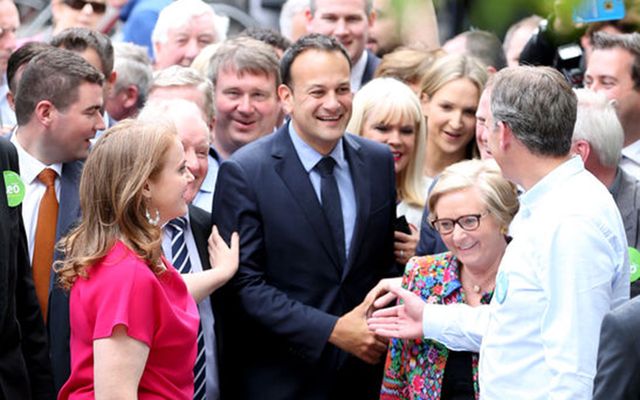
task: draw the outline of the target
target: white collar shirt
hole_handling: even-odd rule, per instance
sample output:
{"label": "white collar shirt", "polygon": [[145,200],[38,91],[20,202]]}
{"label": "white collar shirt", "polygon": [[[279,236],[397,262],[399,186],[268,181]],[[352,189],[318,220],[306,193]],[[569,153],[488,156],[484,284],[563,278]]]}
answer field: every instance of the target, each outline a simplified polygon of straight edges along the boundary
{"label": "white collar shirt", "polygon": [[426,305],[423,314],[423,330],[426,337],[440,341],[453,350],[480,351],[480,391],[482,399],[591,399],[601,321],[606,313],[629,298],[629,266],[625,231],[616,205],[605,187],[585,170],[581,160],[575,156],[558,167],[521,196],[521,206],[517,218],[518,228],[501,261],[492,302],[488,305],[474,308],[461,304],[454,306]]}
{"label": "white collar shirt", "polygon": [[46,186],[37,178],[41,171],[48,167],[55,170],[58,176],[55,181],[56,197],[59,203],[60,198],[62,167],[62,163],[57,163],[50,165],[46,165],[27,152],[20,144],[17,139],[17,131],[11,137],[11,141],[17,150],[19,160],[20,176],[25,186],[25,196],[22,203],[22,214],[28,242],[30,260],[32,260],[39,207],[42,198],[46,190]]}

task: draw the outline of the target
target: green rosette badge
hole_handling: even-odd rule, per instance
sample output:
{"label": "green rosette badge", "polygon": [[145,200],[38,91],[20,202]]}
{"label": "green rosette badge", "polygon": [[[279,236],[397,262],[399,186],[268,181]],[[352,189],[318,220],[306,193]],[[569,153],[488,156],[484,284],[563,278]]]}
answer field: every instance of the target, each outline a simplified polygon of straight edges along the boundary
{"label": "green rosette badge", "polygon": [[[20,177],[16,172],[9,170],[3,171],[3,176],[6,190],[7,202],[9,207],[16,207],[21,204],[24,198],[25,194],[25,186]],[[640,252],[638,255],[640,256]]]}
{"label": "green rosette badge", "polygon": [[630,274],[630,280],[632,283],[640,279],[640,252],[635,248],[629,247]]}

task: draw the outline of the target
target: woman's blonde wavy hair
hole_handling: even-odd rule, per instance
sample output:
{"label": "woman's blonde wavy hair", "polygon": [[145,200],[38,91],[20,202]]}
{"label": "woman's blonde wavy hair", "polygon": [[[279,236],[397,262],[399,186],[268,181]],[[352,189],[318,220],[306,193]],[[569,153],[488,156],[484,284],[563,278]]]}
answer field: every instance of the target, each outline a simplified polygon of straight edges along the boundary
{"label": "woman's blonde wavy hair", "polygon": [[87,278],[87,268],[101,260],[118,240],[122,240],[145,261],[155,273],[160,274],[164,269],[160,264],[161,246],[161,228],[150,223],[145,216],[146,206],[142,191],[148,181],[156,179],[166,162],[166,153],[178,138],[174,125],[164,122],[150,124],[132,120],[124,120],[103,134],[94,146],[84,165],[79,188],[79,197],[82,216],[80,224],[58,243],[58,249],[63,252],[65,259],[56,263],[54,268],[58,275],[58,283],[68,291],[79,277]]}
{"label": "woman's blonde wavy hair", "polygon": [[396,174],[396,187],[399,199],[404,201],[413,206],[424,207],[425,203],[425,191],[422,171],[423,167],[426,141],[426,122],[423,116],[419,99],[409,86],[393,78],[384,77],[373,79],[359,90],[354,97],[351,118],[346,130],[362,137],[365,122],[370,116],[374,116],[377,121],[388,123],[395,122],[401,119],[408,119],[413,121],[415,129],[415,142],[413,153],[409,155],[409,162],[404,170]]}

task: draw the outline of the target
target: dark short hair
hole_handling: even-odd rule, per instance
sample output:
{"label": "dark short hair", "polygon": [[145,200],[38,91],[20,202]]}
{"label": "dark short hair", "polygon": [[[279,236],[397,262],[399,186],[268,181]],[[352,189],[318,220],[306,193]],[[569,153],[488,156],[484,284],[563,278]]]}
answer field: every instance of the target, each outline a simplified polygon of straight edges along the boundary
{"label": "dark short hair", "polygon": [[103,74],[76,53],[65,49],[53,48],[44,50],[34,57],[27,65],[23,73],[16,95],[16,115],[18,124],[23,125],[29,122],[37,104],[41,101],[48,100],[59,110],[64,111],[73,103],[77,101],[79,86],[86,82],[99,85],[103,85],[104,79]]}
{"label": "dark short hair", "polygon": [[612,34],[608,34],[604,32],[597,32],[593,34],[592,41],[593,50],[603,50],[617,48],[623,49],[630,53],[633,57],[633,62],[630,73],[633,81],[635,90],[640,90],[640,33]]}
{"label": "dark short hair", "polygon": [[566,156],[570,150],[577,111],[577,98],[570,85],[559,71],[550,67],[519,66],[506,68],[498,72],[495,77],[491,98],[491,109],[495,124],[502,122],[508,125],[517,139],[533,154],[544,156],[561,157]]}
{"label": "dark short hair", "polygon": [[250,27],[241,32],[240,36],[244,36],[252,38],[265,43],[280,50],[284,52],[292,45],[291,41],[283,36],[278,32],[272,29],[257,27]]}
{"label": "dark short hair", "polygon": [[54,36],[50,42],[52,46],[62,48],[76,52],[83,52],[88,49],[92,49],[98,54],[103,68],[102,72],[107,79],[112,72],[114,64],[114,50],[110,38],[102,33],[86,28],[76,27],[78,28],[70,28],[66,29]]}
{"label": "dark short hair", "polygon": [[280,74],[282,79],[282,83],[290,87],[291,87],[291,75],[290,73],[291,67],[296,58],[304,52],[310,50],[315,50],[327,52],[339,52],[344,56],[348,63],[350,70],[352,66],[351,59],[347,51],[337,39],[330,36],[318,34],[310,34],[302,37],[291,46],[284,54],[280,62]]}
{"label": "dark short hair", "polygon": [[7,80],[9,88],[14,94],[17,90],[18,82],[15,78],[20,67],[26,64],[37,55],[41,53],[44,50],[52,48],[49,44],[42,42],[29,42],[19,48],[12,53],[8,60],[7,69]]}

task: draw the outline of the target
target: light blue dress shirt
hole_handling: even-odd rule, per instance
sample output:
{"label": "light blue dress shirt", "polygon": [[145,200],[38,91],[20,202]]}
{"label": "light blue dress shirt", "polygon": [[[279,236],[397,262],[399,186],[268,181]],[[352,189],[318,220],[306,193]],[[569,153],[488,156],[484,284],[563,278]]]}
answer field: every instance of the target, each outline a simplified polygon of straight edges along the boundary
{"label": "light blue dress shirt", "polygon": [[[340,139],[334,148],[329,154],[337,163],[333,173],[339,190],[345,231],[345,239],[346,259],[349,260],[350,248],[355,225],[356,213],[356,205],[355,194],[349,166],[344,154],[343,139]],[[289,125],[289,134],[293,143],[296,152],[309,177],[319,202],[321,203],[321,177],[314,167],[324,156],[310,146],[299,137],[291,123]]]}
{"label": "light blue dress shirt", "polygon": [[606,312],[624,302],[629,296],[629,266],[625,231],[616,205],[605,187],[585,170],[580,158],[574,157],[555,169],[520,197],[521,207],[514,224],[513,237],[500,263],[494,294],[490,305],[473,308],[463,304],[450,306],[426,305],[423,314],[423,332],[426,337],[437,340],[454,350],[480,351],[479,379],[481,399],[591,399],[601,322]]}
{"label": "light blue dress shirt", "polygon": [[[219,399],[219,377],[217,361],[216,338],[214,328],[215,322],[211,306],[210,298],[207,296],[198,304],[198,308],[204,334],[205,346],[206,378],[206,398],[209,400],[215,400]],[[202,272],[203,270],[193,234],[191,230],[189,215],[185,215],[187,223],[184,235],[185,242],[187,247],[191,264],[192,272]],[[173,256],[171,242],[171,234],[166,225],[163,229],[162,249],[165,256],[168,260],[172,260]]]}
{"label": "light blue dress shirt", "polygon": [[[212,212],[212,205],[219,167],[222,160],[217,152],[211,147],[208,157],[208,169],[207,174],[201,185],[201,186],[192,203],[194,205],[201,209],[210,213]],[[213,152],[217,158],[215,158],[211,153]]]}

